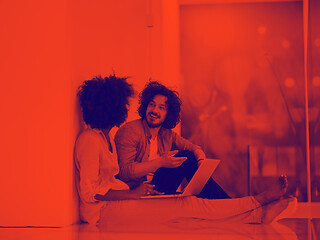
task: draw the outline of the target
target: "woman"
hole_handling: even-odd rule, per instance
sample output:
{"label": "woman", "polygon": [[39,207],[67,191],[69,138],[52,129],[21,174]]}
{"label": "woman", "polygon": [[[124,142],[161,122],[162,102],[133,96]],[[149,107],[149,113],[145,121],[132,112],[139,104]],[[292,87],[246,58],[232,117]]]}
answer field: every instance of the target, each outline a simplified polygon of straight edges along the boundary
{"label": "woman", "polygon": [[106,224],[111,221],[115,223],[152,222],[163,222],[178,218],[191,217],[222,221],[235,221],[245,223],[269,223],[281,217],[290,207],[295,205],[297,199],[291,198],[281,199],[286,191],[287,185],[286,177],[282,177],[268,190],[258,195],[235,199],[225,199],[213,200],[198,198],[194,196],[179,198],[149,199],[140,199],[140,197],[149,194],[161,194],[153,190],[153,186],[145,183],[132,190],[123,182],[116,178],[119,171],[116,149],[113,140],[109,134],[112,127],[118,126],[126,120],[128,109],[129,99],[134,93],[132,86],[126,82],[126,78],[120,78],[113,75],[105,78],[97,77],[84,82],[79,91],[80,102],[84,121],[90,127],[81,133],[76,142],[74,155],[76,167],[77,186],[80,197],[80,218],[85,222],[96,224]]}

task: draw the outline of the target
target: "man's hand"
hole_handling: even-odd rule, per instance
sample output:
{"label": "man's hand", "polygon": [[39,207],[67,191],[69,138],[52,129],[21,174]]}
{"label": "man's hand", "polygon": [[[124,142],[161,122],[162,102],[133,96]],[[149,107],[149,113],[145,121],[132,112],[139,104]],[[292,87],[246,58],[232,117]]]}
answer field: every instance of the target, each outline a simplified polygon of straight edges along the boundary
{"label": "man's hand", "polygon": [[198,149],[194,151],[194,154],[198,162],[198,166],[200,166],[202,162],[206,159],[206,156],[202,149]]}
{"label": "man's hand", "polygon": [[199,159],[197,160],[198,168],[200,166],[205,159]]}
{"label": "man's hand", "polygon": [[174,150],[176,151],[171,151],[168,153],[166,153],[160,157],[160,162],[162,167],[171,168],[175,168],[181,166],[181,164],[188,158],[186,157],[173,157],[177,152],[178,154],[178,150]]}

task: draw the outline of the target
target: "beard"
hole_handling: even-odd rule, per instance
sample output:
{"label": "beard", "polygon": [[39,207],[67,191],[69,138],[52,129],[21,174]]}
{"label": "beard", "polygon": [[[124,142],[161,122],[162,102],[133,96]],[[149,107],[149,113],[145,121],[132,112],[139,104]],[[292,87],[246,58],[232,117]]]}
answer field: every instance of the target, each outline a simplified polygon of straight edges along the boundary
{"label": "beard", "polygon": [[146,117],[146,121],[150,129],[151,128],[156,128],[161,127],[161,125],[163,124],[163,120],[162,122],[158,122],[154,123],[153,121],[150,121],[151,116],[149,115],[152,113],[149,113]]}
{"label": "beard", "polygon": [[147,119],[147,123],[150,129],[151,128],[156,128],[161,127],[162,123],[150,123]]}

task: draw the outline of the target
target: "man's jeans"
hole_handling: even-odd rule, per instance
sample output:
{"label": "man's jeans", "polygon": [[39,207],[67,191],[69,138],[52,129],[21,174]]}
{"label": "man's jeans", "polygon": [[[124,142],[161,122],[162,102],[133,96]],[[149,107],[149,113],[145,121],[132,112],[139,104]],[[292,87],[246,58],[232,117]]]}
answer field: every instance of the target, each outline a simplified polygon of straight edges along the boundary
{"label": "man's jeans", "polygon": [[[176,168],[165,168],[163,167],[158,169],[154,174],[151,184],[155,185],[154,189],[160,192],[163,192],[167,194],[174,194],[181,183],[184,177],[189,182],[192,178],[198,168],[197,161],[194,155],[191,151],[185,150],[176,154],[175,157],[187,157],[187,160],[180,166]],[[230,198],[220,186],[211,178],[210,178],[199,195],[198,197],[210,199],[226,199]]]}

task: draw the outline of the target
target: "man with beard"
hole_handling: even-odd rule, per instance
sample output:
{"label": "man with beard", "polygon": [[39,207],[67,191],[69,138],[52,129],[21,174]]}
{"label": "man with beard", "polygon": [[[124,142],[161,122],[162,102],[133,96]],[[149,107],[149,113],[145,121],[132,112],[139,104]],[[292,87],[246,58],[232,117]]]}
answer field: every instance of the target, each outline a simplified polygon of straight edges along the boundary
{"label": "man with beard", "polygon": [[[133,189],[145,181],[154,185],[154,189],[159,192],[169,194],[174,194],[184,178],[189,182],[197,170],[199,165],[206,157],[200,146],[198,146],[183,138],[172,130],[180,121],[181,101],[177,92],[169,89],[165,86],[155,81],[150,81],[145,87],[140,95],[138,112],[141,118],[130,122],[121,127],[116,134],[115,139],[120,169],[119,178],[124,181]],[[214,199],[230,198],[214,180],[210,178],[198,197]]]}

